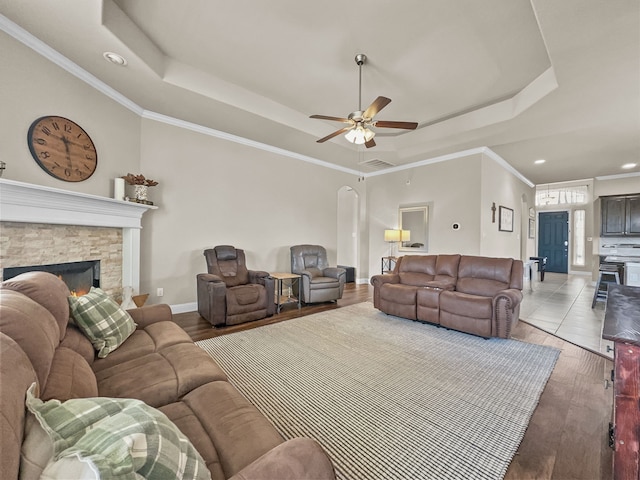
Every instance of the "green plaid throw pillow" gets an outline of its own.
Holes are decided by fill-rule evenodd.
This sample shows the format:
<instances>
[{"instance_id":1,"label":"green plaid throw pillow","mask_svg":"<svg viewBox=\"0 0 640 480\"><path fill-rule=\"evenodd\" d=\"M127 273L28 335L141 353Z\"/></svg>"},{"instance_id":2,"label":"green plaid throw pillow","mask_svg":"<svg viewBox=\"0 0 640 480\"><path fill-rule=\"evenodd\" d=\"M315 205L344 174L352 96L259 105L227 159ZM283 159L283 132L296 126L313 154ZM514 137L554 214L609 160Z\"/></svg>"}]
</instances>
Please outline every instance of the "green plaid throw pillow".
<instances>
[{"instance_id":1,"label":"green plaid throw pillow","mask_svg":"<svg viewBox=\"0 0 640 480\"><path fill-rule=\"evenodd\" d=\"M210 473L204 461L193 445L163 413L138 400L100 397L68 400L62 403L56 399L44 402L33 396L34 383L27 393L26 404L53 441L54 463L75 458L88 464L93 471L98 471L101 479L210 479ZM57 472L50 462L48 467Z\"/></svg>"},{"instance_id":2,"label":"green plaid throw pillow","mask_svg":"<svg viewBox=\"0 0 640 480\"><path fill-rule=\"evenodd\" d=\"M89 339L98 353L98 357L103 358L116 349L135 331L136 326L131 316L124 310L103 291L99 288L92 287L89 293L79 297L68 296L73 321Z\"/></svg>"}]
</instances>

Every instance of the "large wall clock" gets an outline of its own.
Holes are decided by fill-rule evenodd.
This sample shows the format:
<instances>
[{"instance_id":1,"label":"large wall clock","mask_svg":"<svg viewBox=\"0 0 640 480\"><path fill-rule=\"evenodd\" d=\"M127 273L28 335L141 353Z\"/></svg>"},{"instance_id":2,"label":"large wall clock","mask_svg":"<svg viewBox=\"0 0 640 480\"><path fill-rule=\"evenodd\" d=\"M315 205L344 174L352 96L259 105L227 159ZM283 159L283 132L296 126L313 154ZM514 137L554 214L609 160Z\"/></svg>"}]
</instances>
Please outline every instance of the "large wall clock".
<instances>
[{"instance_id":1,"label":"large wall clock","mask_svg":"<svg viewBox=\"0 0 640 480\"><path fill-rule=\"evenodd\" d=\"M95 171L97 164L97 153L93 142L87 133L76 123L68 119L58 116L44 116L35 120L31 125L28 132L28 143L31 154L40 167L53 177L70 182L78 182L88 179Z\"/></svg>"}]
</instances>

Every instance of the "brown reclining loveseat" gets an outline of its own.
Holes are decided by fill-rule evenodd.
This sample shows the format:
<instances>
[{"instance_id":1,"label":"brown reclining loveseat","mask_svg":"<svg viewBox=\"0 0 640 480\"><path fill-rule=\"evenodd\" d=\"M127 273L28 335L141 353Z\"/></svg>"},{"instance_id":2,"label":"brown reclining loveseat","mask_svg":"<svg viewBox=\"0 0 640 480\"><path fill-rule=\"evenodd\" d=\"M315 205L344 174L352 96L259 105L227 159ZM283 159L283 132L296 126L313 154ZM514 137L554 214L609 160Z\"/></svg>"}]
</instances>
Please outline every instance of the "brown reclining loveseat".
<instances>
[{"instance_id":1,"label":"brown reclining loveseat","mask_svg":"<svg viewBox=\"0 0 640 480\"><path fill-rule=\"evenodd\" d=\"M25 462L24 453L30 454L25 432L28 422L25 401L26 391L34 382L41 401L100 398L138 399L162 412L188 438L202 458L213 479L277 478L281 479L316 478L335 479L332 463L316 441L306 438L297 438L285 441L268 420L229 383L226 375L208 354L194 343L185 331L173 322L170 308L166 305L155 305L129 310L136 324L135 331L116 349L101 359L87 337L69 321L69 290L62 280L46 272L29 272L3 282L0 288L0 470L3 479L38 478L33 461Z\"/></svg>"},{"instance_id":2,"label":"brown reclining loveseat","mask_svg":"<svg viewBox=\"0 0 640 480\"><path fill-rule=\"evenodd\" d=\"M507 258L455 255L408 255L399 258L393 273L373 276L370 281L374 288L374 306L383 312L397 316L430 323L484 337L510 338L512 330L518 321L523 285L523 261Z\"/></svg>"}]
</instances>

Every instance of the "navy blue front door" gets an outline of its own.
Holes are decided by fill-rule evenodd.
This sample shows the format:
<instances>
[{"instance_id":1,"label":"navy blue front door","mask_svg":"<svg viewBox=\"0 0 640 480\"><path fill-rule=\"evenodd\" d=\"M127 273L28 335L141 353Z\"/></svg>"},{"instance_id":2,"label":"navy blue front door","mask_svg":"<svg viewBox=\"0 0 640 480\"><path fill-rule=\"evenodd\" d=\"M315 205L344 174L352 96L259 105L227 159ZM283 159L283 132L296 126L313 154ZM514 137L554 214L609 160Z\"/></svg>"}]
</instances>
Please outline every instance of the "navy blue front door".
<instances>
[{"instance_id":1,"label":"navy blue front door","mask_svg":"<svg viewBox=\"0 0 640 480\"><path fill-rule=\"evenodd\" d=\"M547 257L546 271L551 272L564 273L568 273L568 212L540 212L539 217L538 248L538 256Z\"/></svg>"}]
</instances>

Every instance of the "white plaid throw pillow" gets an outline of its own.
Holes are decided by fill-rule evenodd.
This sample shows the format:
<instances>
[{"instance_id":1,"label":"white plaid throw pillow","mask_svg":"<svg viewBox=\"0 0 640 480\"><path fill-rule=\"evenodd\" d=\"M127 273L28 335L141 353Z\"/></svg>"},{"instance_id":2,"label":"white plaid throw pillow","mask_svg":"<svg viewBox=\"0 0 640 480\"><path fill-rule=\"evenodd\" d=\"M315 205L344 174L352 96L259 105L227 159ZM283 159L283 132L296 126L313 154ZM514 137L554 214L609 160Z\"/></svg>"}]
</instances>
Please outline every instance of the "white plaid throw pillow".
<instances>
[{"instance_id":1,"label":"white plaid throw pillow","mask_svg":"<svg viewBox=\"0 0 640 480\"><path fill-rule=\"evenodd\" d=\"M131 316L124 310L103 291L99 288L92 287L89 293L79 297L72 296L68 297L73 321L89 339L98 353L98 357L103 358L116 349L135 331L136 326Z\"/></svg>"},{"instance_id":2,"label":"white plaid throw pillow","mask_svg":"<svg viewBox=\"0 0 640 480\"><path fill-rule=\"evenodd\" d=\"M66 400L63 404L58 399L44 402L33 396L34 383L27 393L26 406L36 417L53 442L53 459L43 473L46 477L49 468L56 473L71 466L63 460L78 460L90 466L91 470L99 472L99 479L184 479L203 480L210 479L210 473L202 457L189 440L167 416L139 400L98 397ZM63 462L60 469L54 464Z\"/></svg>"}]
</instances>

